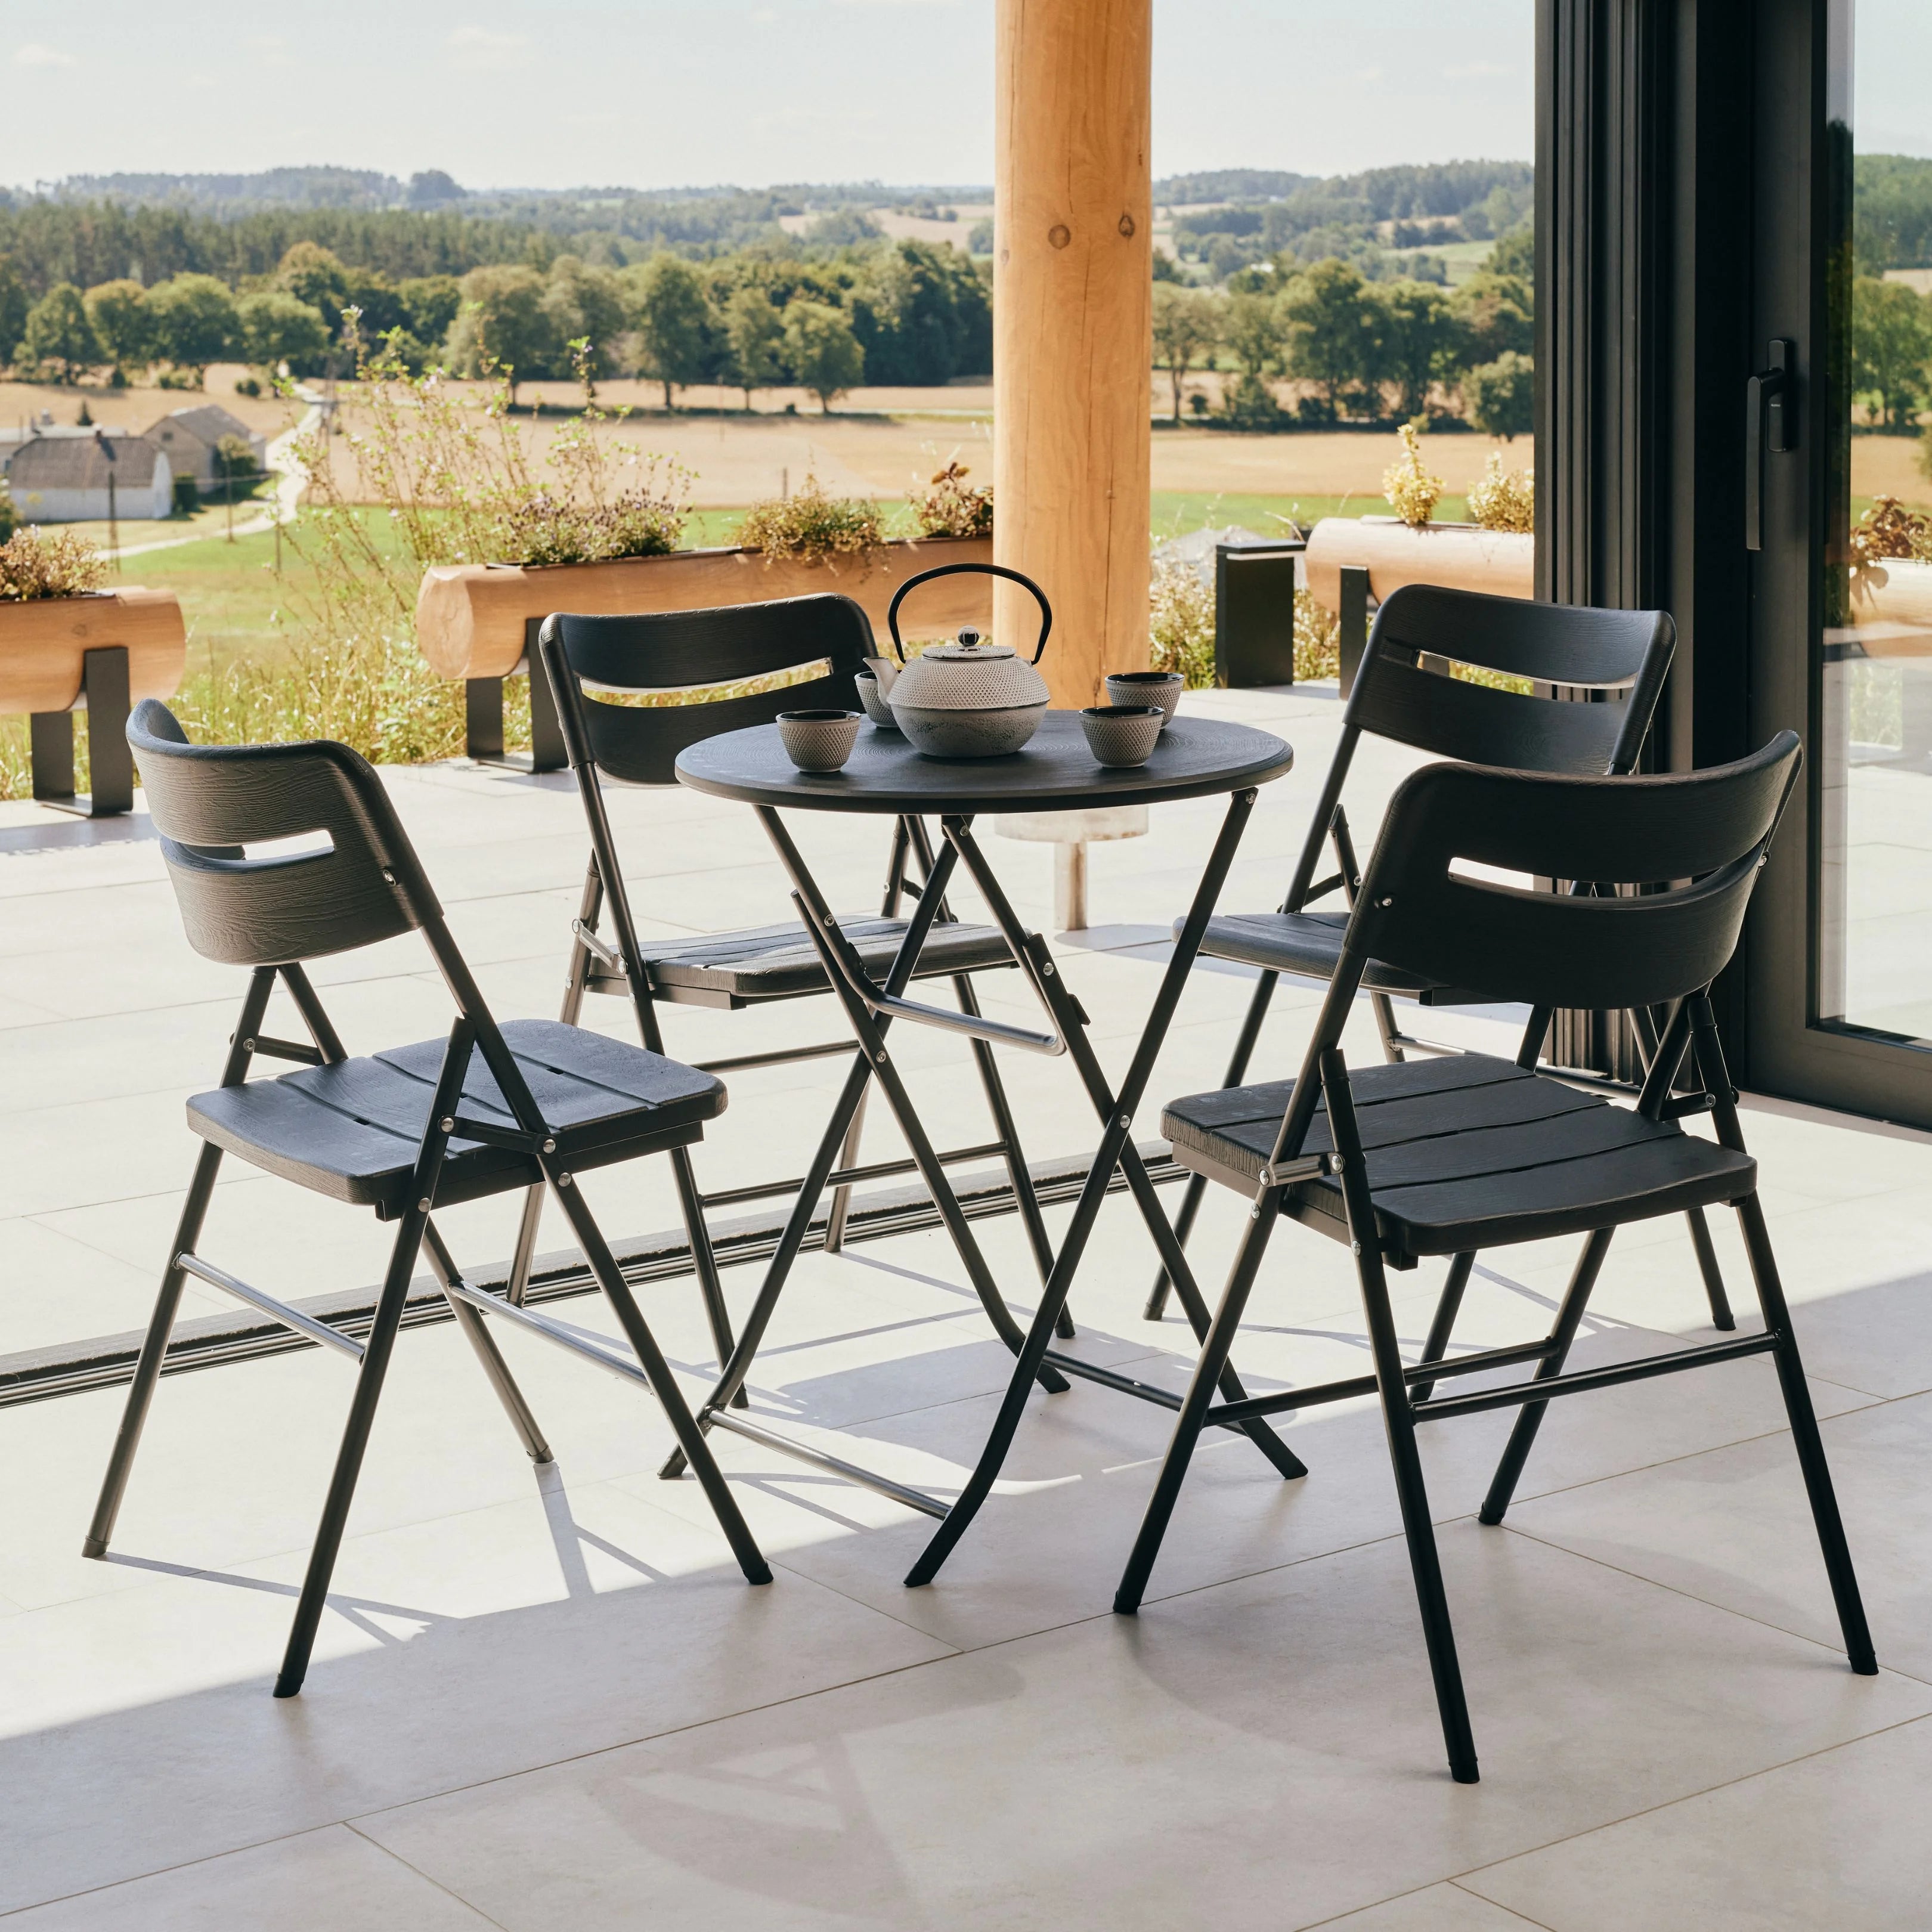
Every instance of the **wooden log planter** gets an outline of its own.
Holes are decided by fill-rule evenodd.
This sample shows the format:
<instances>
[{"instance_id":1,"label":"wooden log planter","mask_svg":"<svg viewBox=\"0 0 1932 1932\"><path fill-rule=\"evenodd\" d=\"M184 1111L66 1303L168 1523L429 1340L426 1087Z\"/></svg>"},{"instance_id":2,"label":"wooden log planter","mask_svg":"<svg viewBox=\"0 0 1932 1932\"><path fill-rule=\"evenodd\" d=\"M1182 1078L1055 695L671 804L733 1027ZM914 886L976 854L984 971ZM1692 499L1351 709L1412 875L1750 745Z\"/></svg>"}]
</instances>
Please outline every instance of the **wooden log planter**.
<instances>
[{"instance_id":1,"label":"wooden log planter","mask_svg":"<svg viewBox=\"0 0 1932 1932\"><path fill-rule=\"evenodd\" d=\"M1425 584L1528 599L1534 596L1534 538L1530 534L1490 531L1472 525L1434 524L1412 528L1394 518L1321 519L1310 532L1304 563L1306 586L1316 599L1340 620L1341 688L1348 692L1366 641L1368 608L1406 584Z\"/></svg>"},{"instance_id":2,"label":"wooden log planter","mask_svg":"<svg viewBox=\"0 0 1932 1932\"><path fill-rule=\"evenodd\" d=\"M133 586L74 596L0 602L0 714L29 715L33 796L44 804L96 818L131 810L134 769L124 730L131 704L146 698L170 698L178 687L185 664L185 628L178 602L172 592ZM73 712L79 707L88 712L92 794L75 794Z\"/></svg>"},{"instance_id":3,"label":"wooden log planter","mask_svg":"<svg viewBox=\"0 0 1932 1932\"><path fill-rule=\"evenodd\" d=\"M679 611L834 592L850 596L865 610L884 647L886 610L898 586L916 572L943 563L992 562L991 539L928 538L886 543L861 560L811 564L735 548L714 548L588 564L544 566L478 565L434 566L424 574L416 610L418 648L438 675L466 682L466 746L471 758L500 762L503 756L502 682L535 664L537 628L551 612L615 614ZM920 634L969 624L991 627L991 579L961 575L915 592L907 612ZM566 759L551 695L543 677L531 677L533 771L560 770Z\"/></svg>"}]
</instances>

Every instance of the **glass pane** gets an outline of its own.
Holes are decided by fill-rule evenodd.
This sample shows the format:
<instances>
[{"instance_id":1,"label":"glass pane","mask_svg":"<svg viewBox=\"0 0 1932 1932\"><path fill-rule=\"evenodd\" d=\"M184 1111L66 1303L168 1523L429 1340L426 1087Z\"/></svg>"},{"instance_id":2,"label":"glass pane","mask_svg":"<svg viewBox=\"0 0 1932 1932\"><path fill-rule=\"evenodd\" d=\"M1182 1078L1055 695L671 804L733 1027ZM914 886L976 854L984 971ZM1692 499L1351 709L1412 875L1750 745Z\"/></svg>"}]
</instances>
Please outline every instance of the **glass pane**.
<instances>
[{"instance_id":1,"label":"glass pane","mask_svg":"<svg viewBox=\"0 0 1932 1932\"><path fill-rule=\"evenodd\" d=\"M1821 649L1814 736L1819 790L1816 1010L1819 1023L1932 1043L1932 434L1924 410L1932 395L1932 13L1921 0L1842 0L1835 10L1831 128L1833 168L1832 343L1818 404L1831 434Z\"/></svg>"}]
</instances>

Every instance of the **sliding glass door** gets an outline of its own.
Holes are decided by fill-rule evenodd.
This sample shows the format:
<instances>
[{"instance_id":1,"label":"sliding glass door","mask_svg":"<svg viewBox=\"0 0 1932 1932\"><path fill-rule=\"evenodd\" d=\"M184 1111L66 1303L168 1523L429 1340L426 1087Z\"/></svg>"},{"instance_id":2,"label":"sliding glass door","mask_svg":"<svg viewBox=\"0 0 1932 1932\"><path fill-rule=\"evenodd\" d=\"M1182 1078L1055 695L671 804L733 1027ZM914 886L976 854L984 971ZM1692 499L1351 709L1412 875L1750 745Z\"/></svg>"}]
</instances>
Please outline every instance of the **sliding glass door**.
<instances>
[{"instance_id":1,"label":"sliding glass door","mask_svg":"<svg viewBox=\"0 0 1932 1932\"><path fill-rule=\"evenodd\" d=\"M1756 371L1739 398L1746 433L1745 544L1753 550L1753 737L1790 724L1805 738L1807 774L1755 910L1748 952L1752 1084L1822 1103L1932 1126L1932 7L1924 0L1765 0L1759 18L1753 207Z\"/></svg>"}]
</instances>

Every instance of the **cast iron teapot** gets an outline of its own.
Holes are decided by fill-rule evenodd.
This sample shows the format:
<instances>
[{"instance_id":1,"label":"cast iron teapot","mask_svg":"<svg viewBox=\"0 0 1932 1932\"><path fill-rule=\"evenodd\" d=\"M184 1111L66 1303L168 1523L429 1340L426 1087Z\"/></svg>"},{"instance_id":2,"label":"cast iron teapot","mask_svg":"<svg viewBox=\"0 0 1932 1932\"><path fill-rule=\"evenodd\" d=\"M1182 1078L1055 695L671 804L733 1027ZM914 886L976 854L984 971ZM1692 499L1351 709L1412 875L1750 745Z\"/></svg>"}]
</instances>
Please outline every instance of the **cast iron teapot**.
<instances>
[{"instance_id":1,"label":"cast iron teapot","mask_svg":"<svg viewBox=\"0 0 1932 1932\"><path fill-rule=\"evenodd\" d=\"M920 752L934 758L991 758L1017 752L1034 736L1048 706L1050 693L1036 668L1052 626L1051 606L1040 586L1019 572L996 565L956 563L925 571L906 580L892 598L886 617L898 664L877 659L881 693L904 735ZM1033 659L1021 660L1010 646L983 644L976 628L962 628L955 642L932 646L908 663L898 627L898 608L914 588L932 579L963 572L1004 578L1024 586L1039 604L1042 620Z\"/></svg>"}]
</instances>

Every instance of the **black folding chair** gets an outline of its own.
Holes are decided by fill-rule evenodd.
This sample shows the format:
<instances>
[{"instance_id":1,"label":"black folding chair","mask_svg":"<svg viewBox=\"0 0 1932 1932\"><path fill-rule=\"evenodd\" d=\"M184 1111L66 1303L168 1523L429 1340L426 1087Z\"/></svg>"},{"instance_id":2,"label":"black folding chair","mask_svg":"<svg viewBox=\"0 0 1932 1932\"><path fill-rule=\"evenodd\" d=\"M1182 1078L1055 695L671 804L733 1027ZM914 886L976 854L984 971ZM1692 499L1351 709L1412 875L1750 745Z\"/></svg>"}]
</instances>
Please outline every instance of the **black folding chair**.
<instances>
[{"instance_id":1,"label":"black folding chair","mask_svg":"<svg viewBox=\"0 0 1932 1932\"><path fill-rule=\"evenodd\" d=\"M1395 794L1342 935L1328 992L1296 1080L1195 1095L1169 1104L1162 1124L1178 1160L1198 1174L1252 1197L1253 1208L1114 1605L1137 1610L1201 1429L1373 1394L1380 1398L1452 1774L1474 1783L1477 1765L1414 1430L1418 1422L1520 1405L1515 1426L1479 1514L1486 1525L1502 1522L1550 1399L1766 1352L1773 1355L1852 1669L1874 1675L1876 1661L1710 1004L1708 987L1733 953L1753 884L1799 766L1798 740L1788 731L1747 760L1692 775L1611 778L1543 777L1437 764L1411 776ZM1532 1007L1638 1008L1675 1004L1634 1110L1510 1060L1475 1054L1348 1070L1339 1044L1351 1004L1378 962L1418 983L1478 987ZM1617 1226L1728 1202L1737 1211L1765 1324L1763 1332L1568 1374L1563 1366ZM1373 1373L1234 1402L1216 1402L1216 1384L1276 1222L1285 1216L1352 1246L1363 1298ZM1410 1366L1399 1355L1384 1270L1437 1256L1576 1233L1588 1237L1547 1337ZM1561 896L1508 887L1453 869L1459 860L1528 874L1654 888L1633 896ZM1418 1386L1533 1362L1532 1378L1420 1400ZM1703 1089L1674 1096L1672 1086L1692 1046ZM1683 1117L1712 1112L1716 1142L1684 1133Z\"/></svg>"},{"instance_id":2,"label":"black folding chair","mask_svg":"<svg viewBox=\"0 0 1932 1932\"><path fill-rule=\"evenodd\" d=\"M192 1275L358 1364L355 1393L274 1694L294 1696L304 1678L390 1356L421 1249L530 1457L544 1463L551 1454L478 1312L499 1315L651 1390L658 1398L748 1580L762 1584L771 1576L577 1184L582 1172L694 1143L727 1099L715 1076L555 1022L514 1022L499 1028L449 932L435 895L375 771L353 750L333 742L194 748L167 708L151 700L139 706L127 728L190 943L206 957L254 969L218 1088L188 1102L188 1124L203 1143L82 1554L105 1556L188 1276ZM370 1325L362 1340L227 1274L195 1252L224 1153L397 1225L396 1239ZM554 1192L630 1345L630 1352L476 1288L464 1280L430 1218L432 1210L533 1185ZM364 1057L348 1057L302 962L374 944L418 929L458 1008L449 1036ZM309 1045L269 1037L260 1030L279 976L311 1036ZM325 833L320 848L250 857L247 847ZM256 1057L296 1063L299 1070L250 1082Z\"/></svg>"},{"instance_id":3,"label":"black folding chair","mask_svg":"<svg viewBox=\"0 0 1932 1932\"><path fill-rule=\"evenodd\" d=\"M812 937L799 922L668 941L638 938L602 790L606 777L644 785L673 784L677 754L706 737L772 720L783 710L859 706L852 674L874 650L869 620L853 599L830 594L681 613L600 616L553 614L542 626L539 644L588 824L592 849L578 916L574 922L561 1018L575 1024L586 993L628 997L644 1046L661 1052L660 1004L736 1010L832 992ZM799 1192L802 1178L747 1182L707 1193L700 1191L688 1150L671 1155L682 1215L720 1364L730 1360L734 1343L706 1210ZM902 895L931 873L934 849L922 820L908 817L896 821L880 914L840 918L869 973L883 980L909 926L898 914ZM998 1156L1004 1162L1042 1282L1052 1266L1052 1249L992 1048L976 1039L971 1048L992 1120L992 1138L939 1155L947 1163ZM979 1014L970 975L1015 964L998 928L958 922L943 902L914 976L951 978L962 1011ZM836 1252L844 1239L850 1190L856 1182L914 1170L910 1157L857 1165L863 1096L836 1169L822 1244ZM773 690L673 705L626 705L612 698L674 689L702 698L702 688L814 666L824 667L814 679ZM704 1070L724 1072L856 1053L851 1037L712 1060ZM513 1258L509 1292L520 1300L535 1249L543 1190L532 1189Z\"/></svg>"},{"instance_id":4,"label":"black folding chair","mask_svg":"<svg viewBox=\"0 0 1932 1932\"><path fill-rule=\"evenodd\" d=\"M1202 953L1261 969L1223 1082L1232 1088L1244 1080L1279 978L1284 973L1326 982L1335 969L1348 912L1309 908L1334 892L1352 905L1361 869L1341 795L1364 734L1468 763L1529 772L1618 775L1634 771L1674 652L1675 628L1668 614L1565 607L1420 585L1399 588L1381 605L1345 711L1340 736L1282 906L1273 914L1221 915L1210 922ZM1493 1003L1490 991L1426 982L1378 960L1363 976L1388 1061L1452 1050L1406 1034L1397 1024L1391 1000L1404 996L1426 1010ZM1726 1331L1736 1327L1708 1227L1700 1210L1688 1218L1714 1325ZM1476 1257L1472 1252L1453 1257L1439 1300L1425 1359L1445 1350ZM1198 1175L1187 1184L1175 1228L1184 1245L1190 1235L1206 1185ZM1532 683L1528 694L1451 677L1452 663ZM1165 1270L1157 1277L1144 1312L1150 1320L1163 1316L1169 1285ZM1658 1043L1652 1016L1640 1010L1631 1019L1646 1054ZM1533 1021L1532 1060L1540 1051L1551 1016L1545 1011ZM1333 847L1334 871L1317 880L1324 844ZM1558 698L1558 688L1590 693L1587 703Z\"/></svg>"}]
</instances>

